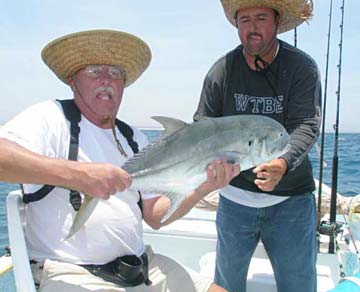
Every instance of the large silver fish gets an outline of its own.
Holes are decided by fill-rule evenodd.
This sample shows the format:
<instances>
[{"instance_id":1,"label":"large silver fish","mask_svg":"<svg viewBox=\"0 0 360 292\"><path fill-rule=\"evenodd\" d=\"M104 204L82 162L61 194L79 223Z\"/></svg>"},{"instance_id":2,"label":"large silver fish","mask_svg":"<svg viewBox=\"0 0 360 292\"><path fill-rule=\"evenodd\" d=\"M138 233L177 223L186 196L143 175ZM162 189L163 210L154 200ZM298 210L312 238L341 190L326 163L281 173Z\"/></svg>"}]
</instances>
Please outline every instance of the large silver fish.
<instances>
[{"instance_id":1,"label":"large silver fish","mask_svg":"<svg viewBox=\"0 0 360 292\"><path fill-rule=\"evenodd\" d=\"M180 120L167 117L152 117L164 126L164 132L159 140L134 156L122 167L132 176L132 184L130 189L147 193L156 193L167 196L170 200L170 207L161 222L169 218L188 194L207 179L206 168L209 164L218 159L226 159L229 163L240 164L242 171L278 157L288 151L289 136L283 126L271 118L255 115L236 115L217 118L207 118L195 123L188 124ZM86 198L86 204L82 205L76 216L68 238L80 229L92 212L96 205L97 198Z\"/></svg>"}]
</instances>

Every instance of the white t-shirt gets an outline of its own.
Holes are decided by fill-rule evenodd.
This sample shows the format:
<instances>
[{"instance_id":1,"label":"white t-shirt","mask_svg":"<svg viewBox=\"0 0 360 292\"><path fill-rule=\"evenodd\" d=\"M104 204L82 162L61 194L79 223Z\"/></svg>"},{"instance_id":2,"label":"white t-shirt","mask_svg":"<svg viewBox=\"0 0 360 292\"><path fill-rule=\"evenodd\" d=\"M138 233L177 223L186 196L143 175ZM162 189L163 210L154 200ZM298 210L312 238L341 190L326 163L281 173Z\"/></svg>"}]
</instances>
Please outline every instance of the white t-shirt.
<instances>
[{"instance_id":1,"label":"white t-shirt","mask_svg":"<svg viewBox=\"0 0 360 292\"><path fill-rule=\"evenodd\" d=\"M30 258L38 260L49 258L77 264L103 264L113 260L119 256L130 254L141 255L144 251L144 244L142 238L142 216L138 204L138 194L128 191L118 193L107 200L100 200L93 213L83 227L71 239L65 240L76 214L69 202L69 190L57 187L42 200L30 203L26 207L26 223L25 234ZM13 141L34 152L51 157L64 159L68 158L70 134L68 127L69 123L64 116L60 104L54 101L46 101L30 107L5 124L0 131L0 136ZM88 162L90 161L111 163L121 167L127 159L121 155L116 146L111 129L101 129L82 116L80 126L78 161ZM138 144L140 149L144 148L148 143L145 135L134 127L134 139ZM116 129L117 136L129 158L134 155L124 136ZM42 186L25 184L24 189L26 193L34 192ZM144 200L154 197L153 194L141 195Z\"/></svg>"},{"instance_id":2,"label":"white t-shirt","mask_svg":"<svg viewBox=\"0 0 360 292\"><path fill-rule=\"evenodd\" d=\"M220 194L224 197L236 203L249 207L258 208L262 208L271 206L279 203L289 198L289 197L285 196L281 196L271 195L264 193L254 192L245 190L229 185L220 190Z\"/></svg>"}]
</instances>

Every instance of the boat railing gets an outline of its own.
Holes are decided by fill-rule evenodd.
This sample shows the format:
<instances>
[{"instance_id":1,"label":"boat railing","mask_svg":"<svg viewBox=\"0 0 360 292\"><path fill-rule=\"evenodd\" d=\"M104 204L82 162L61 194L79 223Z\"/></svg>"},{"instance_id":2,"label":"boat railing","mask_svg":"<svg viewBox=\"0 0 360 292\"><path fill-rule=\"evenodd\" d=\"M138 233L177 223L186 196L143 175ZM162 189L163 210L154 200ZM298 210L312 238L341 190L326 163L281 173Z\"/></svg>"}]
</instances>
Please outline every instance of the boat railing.
<instances>
[{"instance_id":1,"label":"boat railing","mask_svg":"<svg viewBox=\"0 0 360 292\"><path fill-rule=\"evenodd\" d=\"M22 195L20 190L10 192L7 198L7 211L8 229L9 241L12 252L13 271L15 279L16 288L18 292L36 292L36 291L31 271L29 259L25 239L23 225L23 220L24 204L22 201Z\"/></svg>"}]
</instances>

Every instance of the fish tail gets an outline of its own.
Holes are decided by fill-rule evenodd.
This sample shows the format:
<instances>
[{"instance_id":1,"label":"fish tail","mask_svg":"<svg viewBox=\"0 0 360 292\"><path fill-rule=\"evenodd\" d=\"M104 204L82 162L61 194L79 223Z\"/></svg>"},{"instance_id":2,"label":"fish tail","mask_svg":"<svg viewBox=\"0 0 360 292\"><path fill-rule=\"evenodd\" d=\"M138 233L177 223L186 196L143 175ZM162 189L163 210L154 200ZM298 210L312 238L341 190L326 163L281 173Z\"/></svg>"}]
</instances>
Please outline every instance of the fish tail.
<instances>
[{"instance_id":1,"label":"fish tail","mask_svg":"<svg viewBox=\"0 0 360 292\"><path fill-rule=\"evenodd\" d=\"M81 228L92 214L99 200L98 198L92 197L85 195L85 197L82 204L80 208L77 212L74 219L73 223L69 232L65 239L66 240L67 240L74 235L77 231L81 229Z\"/></svg>"}]
</instances>

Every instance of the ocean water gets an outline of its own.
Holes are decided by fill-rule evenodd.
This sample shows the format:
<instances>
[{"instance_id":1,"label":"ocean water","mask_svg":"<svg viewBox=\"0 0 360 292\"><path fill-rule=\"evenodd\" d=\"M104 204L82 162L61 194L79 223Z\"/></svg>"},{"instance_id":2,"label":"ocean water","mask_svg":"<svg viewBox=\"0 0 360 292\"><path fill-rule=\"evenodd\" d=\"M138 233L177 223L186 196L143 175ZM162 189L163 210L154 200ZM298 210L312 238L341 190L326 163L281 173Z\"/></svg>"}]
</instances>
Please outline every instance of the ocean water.
<instances>
[{"instance_id":1,"label":"ocean water","mask_svg":"<svg viewBox=\"0 0 360 292\"><path fill-rule=\"evenodd\" d=\"M360 133L350 133L352 134L341 133L339 136L338 146L339 168L338 172L339 176L338 181L338 192L345 196L354 196L360 193ZM19 186L0 182L0 255L5 253L4 247L8 245L6 212L6 195L11 191L19 188ZM331 184L332 166L332 162L334 143L334 134L328 133L325 135L324 152L325 163L324 167L323 182L330 186ZM319 157L320 157L317 145L316 144L310 152L310 156L313 166L314 177L318 178L319 168ZM161 131L157 130L143 130L151 142L154 141Z\"/></svg>"}]
</instances>

